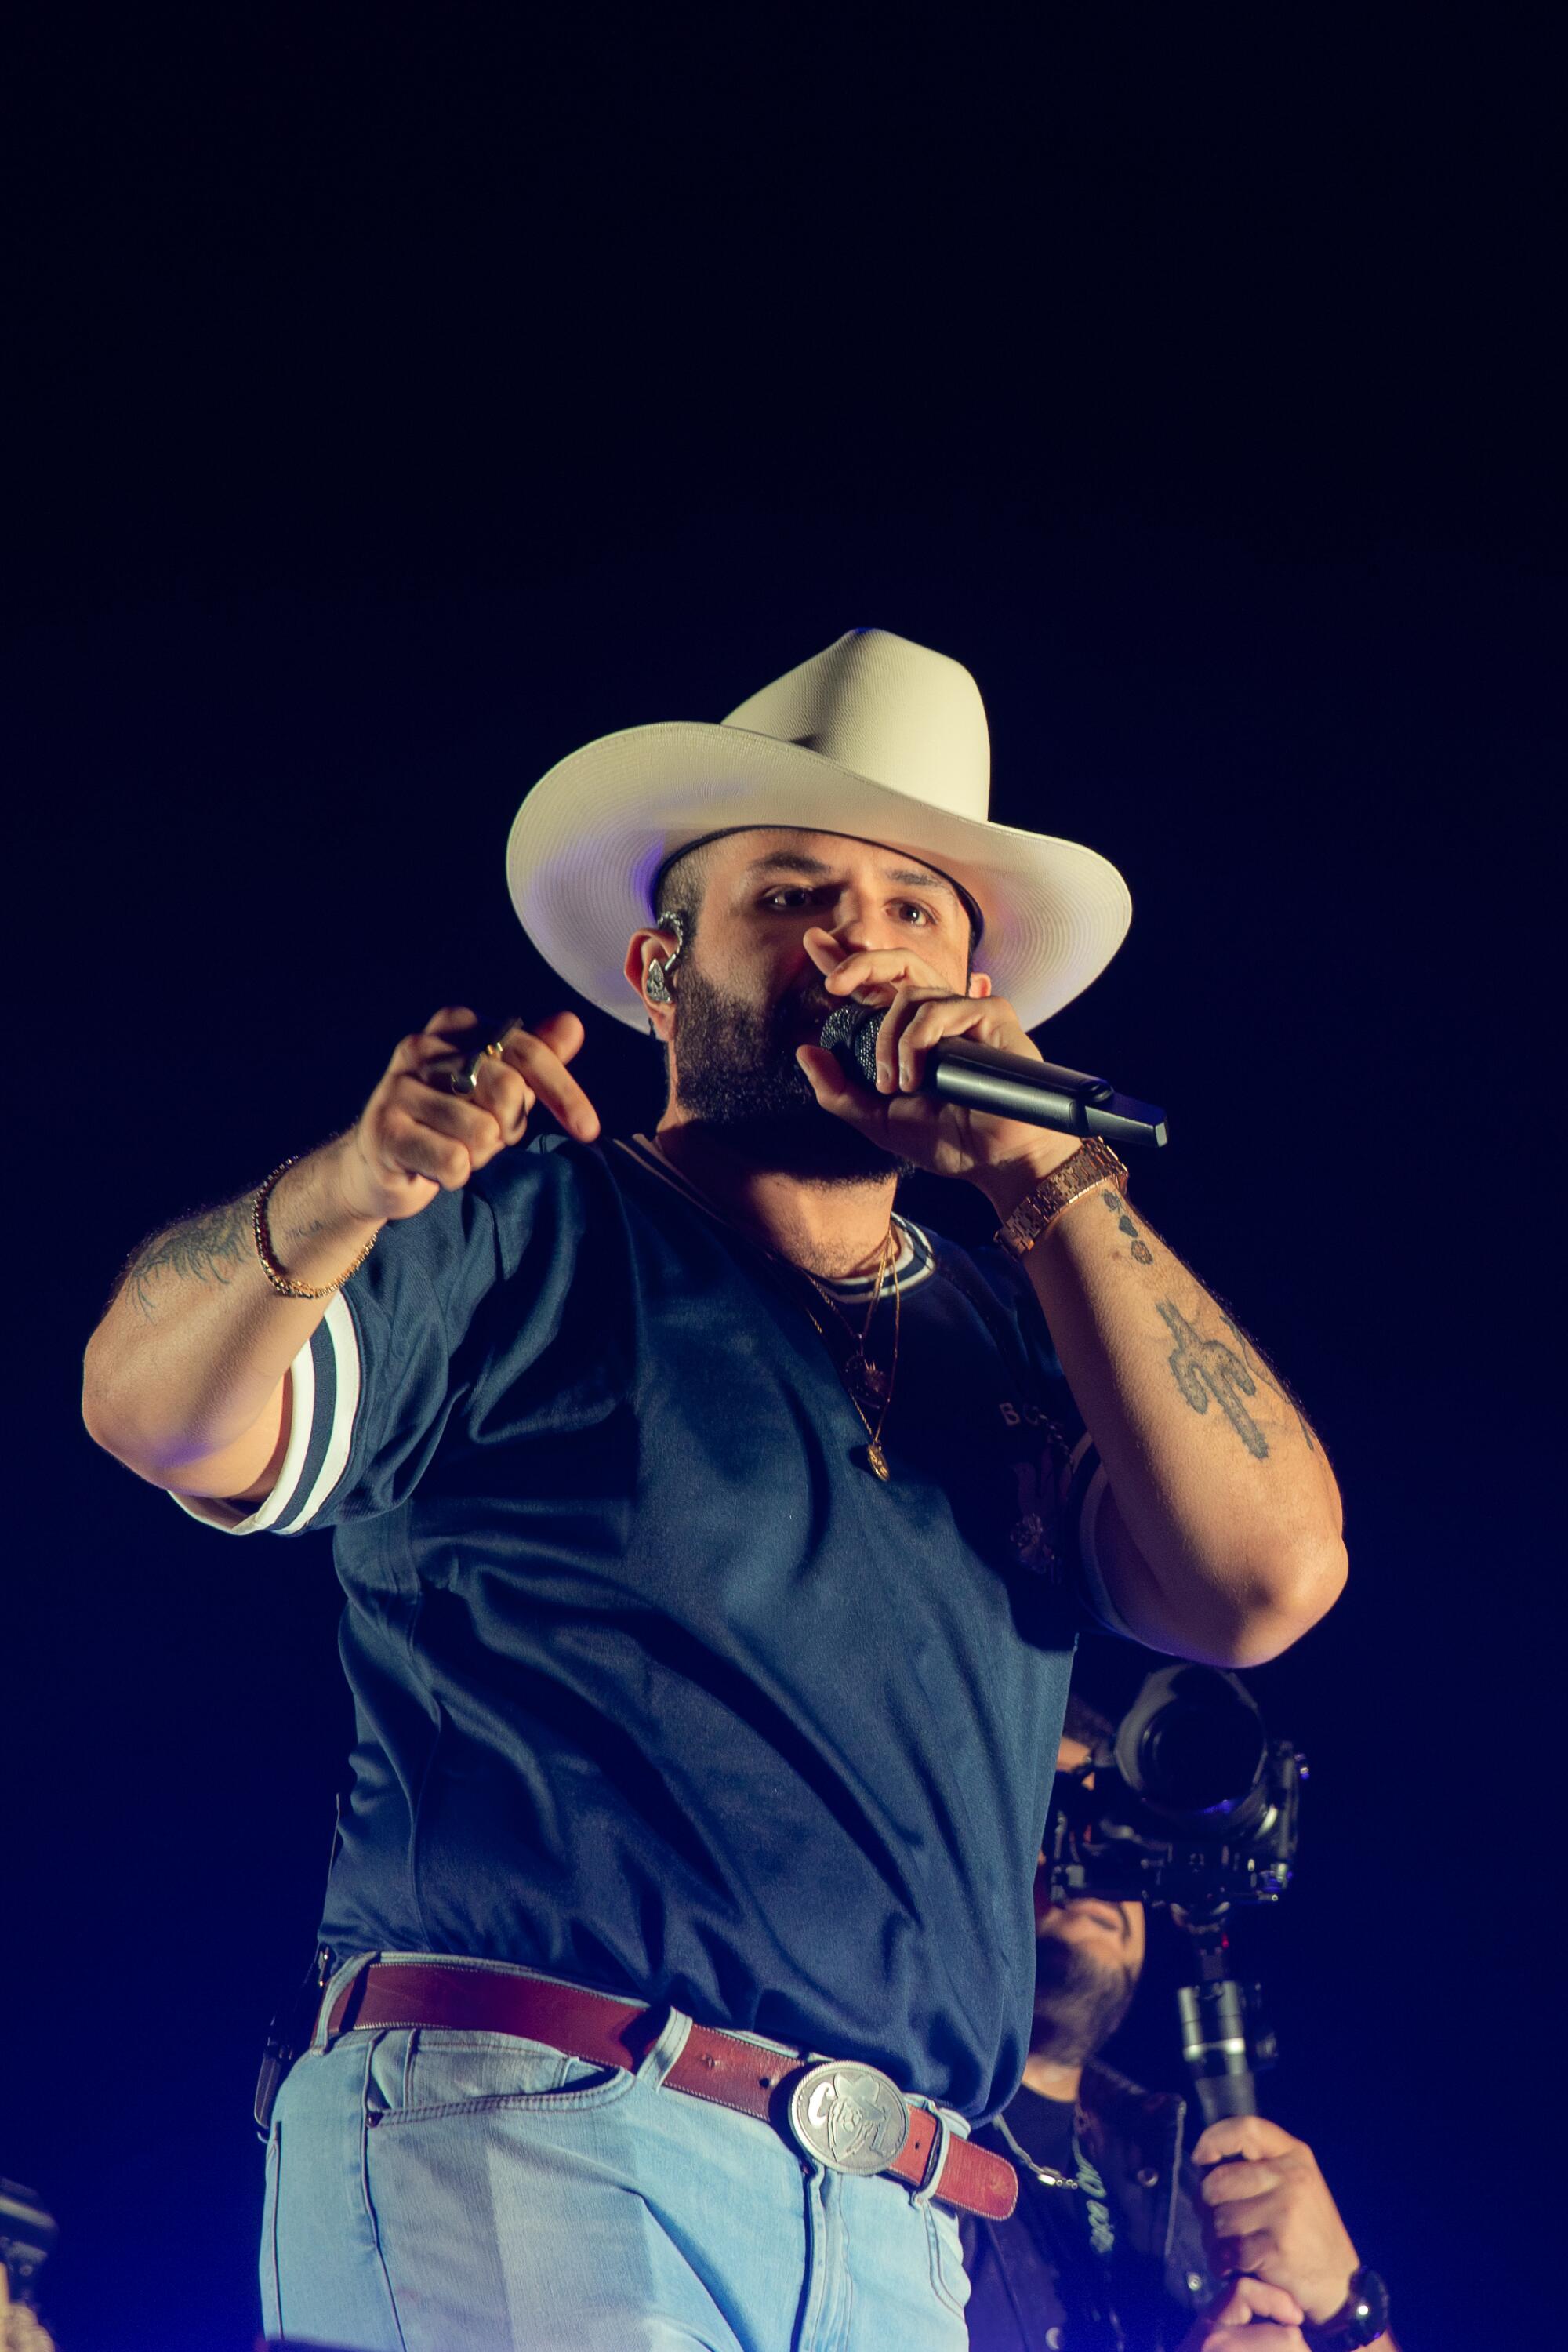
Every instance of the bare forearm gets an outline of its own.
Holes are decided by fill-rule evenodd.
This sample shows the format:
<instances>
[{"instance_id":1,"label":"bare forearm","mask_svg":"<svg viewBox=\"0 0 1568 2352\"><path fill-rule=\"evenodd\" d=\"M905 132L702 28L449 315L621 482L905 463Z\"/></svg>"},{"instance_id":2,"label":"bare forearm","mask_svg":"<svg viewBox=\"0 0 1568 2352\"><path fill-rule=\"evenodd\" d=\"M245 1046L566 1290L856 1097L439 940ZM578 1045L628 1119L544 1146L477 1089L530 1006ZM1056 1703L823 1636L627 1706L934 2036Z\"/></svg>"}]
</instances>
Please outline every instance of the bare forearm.
<instances>
[{"instance_id":1,"label":"bare forearm","mask_svg":"<svg viewBox=\"0 0 1568 2352\"><path fill-rule=\"evenodd\" d=\"M1321 1446L1290 1397L1236 1323L1110 1183L1074 1201L1026 1260L1067 1375L1105 1466L1112 1499L1106 1568L1115 1578L1115 1597L1135 1630L1161 1646L1228 1664L1255 1663L1289 1643L1331 1604L1344 1580L1339 1493ZM1019 1178L992 1192L1004 1214L1027 1189Z\"/></svg>"},{"instance_id":2,"label":"bare forearm","mask_svg":"<svg viewBox=\"0 0 1568 2352\"><path fill-rule=\"evenodd\" d=\"M256 1249L249 1195L169 1227L138 1251L86 1354L83 1414L95 1439L145 1478L188 1494L254 1498L268 1491L288 1441L289 1367L323 1318L329 1300L290 1298L268 1281ZM386 1223L416 1217L443 1192L457 1192L500 1152L522 1141L534 1103L542 1102L572 1134L589 1142L600 1132L596 1111L566 1066L583 1044L582 1022L573 1013L553 1013L530 1030L512 1021L488 1037L470 1008L448 1005L399 1043L353 1129L290 1168L273 1188L266 1209L272 1257L288 1277L308 1286L335 1286Z\"/></svg>"},{"instance_id":3,"label":"bare forearm","mask_svg":"<svg viewBox=\"0 0 1568 2352\"><path fill-rule=\"evenodd\" d=\"M234 1446L272 1410L291 1360L322 1318L328 1301L292 1299L276 1291L262 1272L253 1236L250 1193L200 1213L155 1235L137 1251L87 1351L83 1412L93 1437L145 1476L178 1484L181 1471ZM279 1181L267 1206L273 1255L289 1276L308 1285L331 1284L379 1228L344 1205L337 1178L339 1142L305 1158Z\"/></svg>"}]
</instances>

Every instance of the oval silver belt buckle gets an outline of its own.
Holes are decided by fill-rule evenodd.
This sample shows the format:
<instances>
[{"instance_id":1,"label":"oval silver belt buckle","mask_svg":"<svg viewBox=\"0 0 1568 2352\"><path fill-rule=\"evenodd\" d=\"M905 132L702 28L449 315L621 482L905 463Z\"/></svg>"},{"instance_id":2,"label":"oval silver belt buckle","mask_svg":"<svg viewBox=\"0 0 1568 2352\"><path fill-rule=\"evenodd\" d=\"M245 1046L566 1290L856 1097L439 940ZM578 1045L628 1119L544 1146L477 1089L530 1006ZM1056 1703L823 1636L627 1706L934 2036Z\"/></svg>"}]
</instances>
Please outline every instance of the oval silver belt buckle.
<instances>
[{"instance_id":1,"label":"oval silver belt buckle","mask_svg":"<svg viewBox=\"0 0 1568 2352\"><path fill-rule=\"evenodd\" d=\"M787 2107L791 2130L801 2148L832 2168L849 2174L869 2176L885 2170L897 2160L907 2141L910 2126L909 2106L889 2078L873 2066L829 2060L811 2067L795 2085Z\"/></svg>"}]
</instances>

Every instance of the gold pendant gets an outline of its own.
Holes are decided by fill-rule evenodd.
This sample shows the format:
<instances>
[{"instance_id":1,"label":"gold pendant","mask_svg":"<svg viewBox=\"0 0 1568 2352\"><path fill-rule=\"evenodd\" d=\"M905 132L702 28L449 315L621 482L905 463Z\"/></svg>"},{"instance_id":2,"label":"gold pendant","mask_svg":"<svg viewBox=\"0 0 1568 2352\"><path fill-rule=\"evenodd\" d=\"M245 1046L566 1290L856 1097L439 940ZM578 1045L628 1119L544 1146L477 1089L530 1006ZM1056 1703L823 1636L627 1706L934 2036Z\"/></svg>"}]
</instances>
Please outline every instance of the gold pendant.
<instances>
[{"instance_id":1,"label":"gold pendant","mask_svg":"<svg viewBox=\"0 0 1568 2352\"><path fill-rule=\"evenodd\" d=\"M868 1449L868 1465L879 1478L885 1482L889 1480L890 1475L887 1460L879 1443L873 1439Z\"/></svg>"}]
</instances>

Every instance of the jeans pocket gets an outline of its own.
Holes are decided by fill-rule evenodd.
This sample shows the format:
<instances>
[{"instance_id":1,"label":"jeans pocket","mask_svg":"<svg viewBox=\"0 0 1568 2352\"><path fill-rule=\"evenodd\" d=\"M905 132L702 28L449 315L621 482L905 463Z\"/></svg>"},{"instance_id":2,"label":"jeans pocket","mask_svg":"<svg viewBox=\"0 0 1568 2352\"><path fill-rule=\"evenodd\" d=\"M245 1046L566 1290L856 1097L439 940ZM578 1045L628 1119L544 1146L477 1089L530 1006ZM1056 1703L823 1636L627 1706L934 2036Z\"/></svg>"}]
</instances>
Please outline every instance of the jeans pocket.
<instances>
[{"instance_id":1,"label":"jeans pocket","mask_svg":"<svg viewBox=\"0 0 1568 2352\"><path fill-rule=\"evenodd\" d=\"M952 2213L931 2201L924 2208L932 2287L940 2301L953 2314L963 2314L970 2294L970 2284L964 2266L959 2224Z\"/></svg>"},{"instance_id":2,"label":"jeans pocket","mask_svg":"<svg viewBox=\"0 0 1568 2352\"><path fill-rule=\"evenodd\" d=\"M624 2069L590 2064L546 2044L507 2034L441 2028L411 2030L381 2036L372 2060L368 2090L384 2126L479 2110L517 2109L549 2111L603 2106L626 2095L637 2079Z\"/></svg>"}]
</instances>

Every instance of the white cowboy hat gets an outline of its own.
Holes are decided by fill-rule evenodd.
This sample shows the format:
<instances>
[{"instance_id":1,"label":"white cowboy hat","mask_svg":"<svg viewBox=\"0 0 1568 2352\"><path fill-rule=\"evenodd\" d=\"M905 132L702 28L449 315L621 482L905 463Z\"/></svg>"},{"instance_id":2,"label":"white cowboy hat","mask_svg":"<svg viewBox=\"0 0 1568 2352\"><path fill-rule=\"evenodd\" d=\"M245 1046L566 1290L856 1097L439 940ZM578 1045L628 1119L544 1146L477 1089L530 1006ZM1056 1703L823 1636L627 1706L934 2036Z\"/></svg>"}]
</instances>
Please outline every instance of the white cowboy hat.
<instances>
[{"instance_id":1,"label":"white cowboy hat","mask_svg":"<svg viewBox=\"0 0 1568 2352\"><path fill-rule=\"evenodd\" d=\"M628 939L658 913L649 898L661 867L683 848L722 830L790 826L856 837L914 855L963 886L985 919L979 964L1029 1028L1060 1009L1104 970L1131 922L1131 896L1118 869L1087 846L988 822L989 737L978 687L958 662L882 630L856 630L754 695L718 723L676 721L636 727L596 740L558 762L529 793L510 831L508 883L519 919L545 960L584 998L628 1025L645 1026L646 1013L623 974Z\"/></svg>"}]
</instances>

